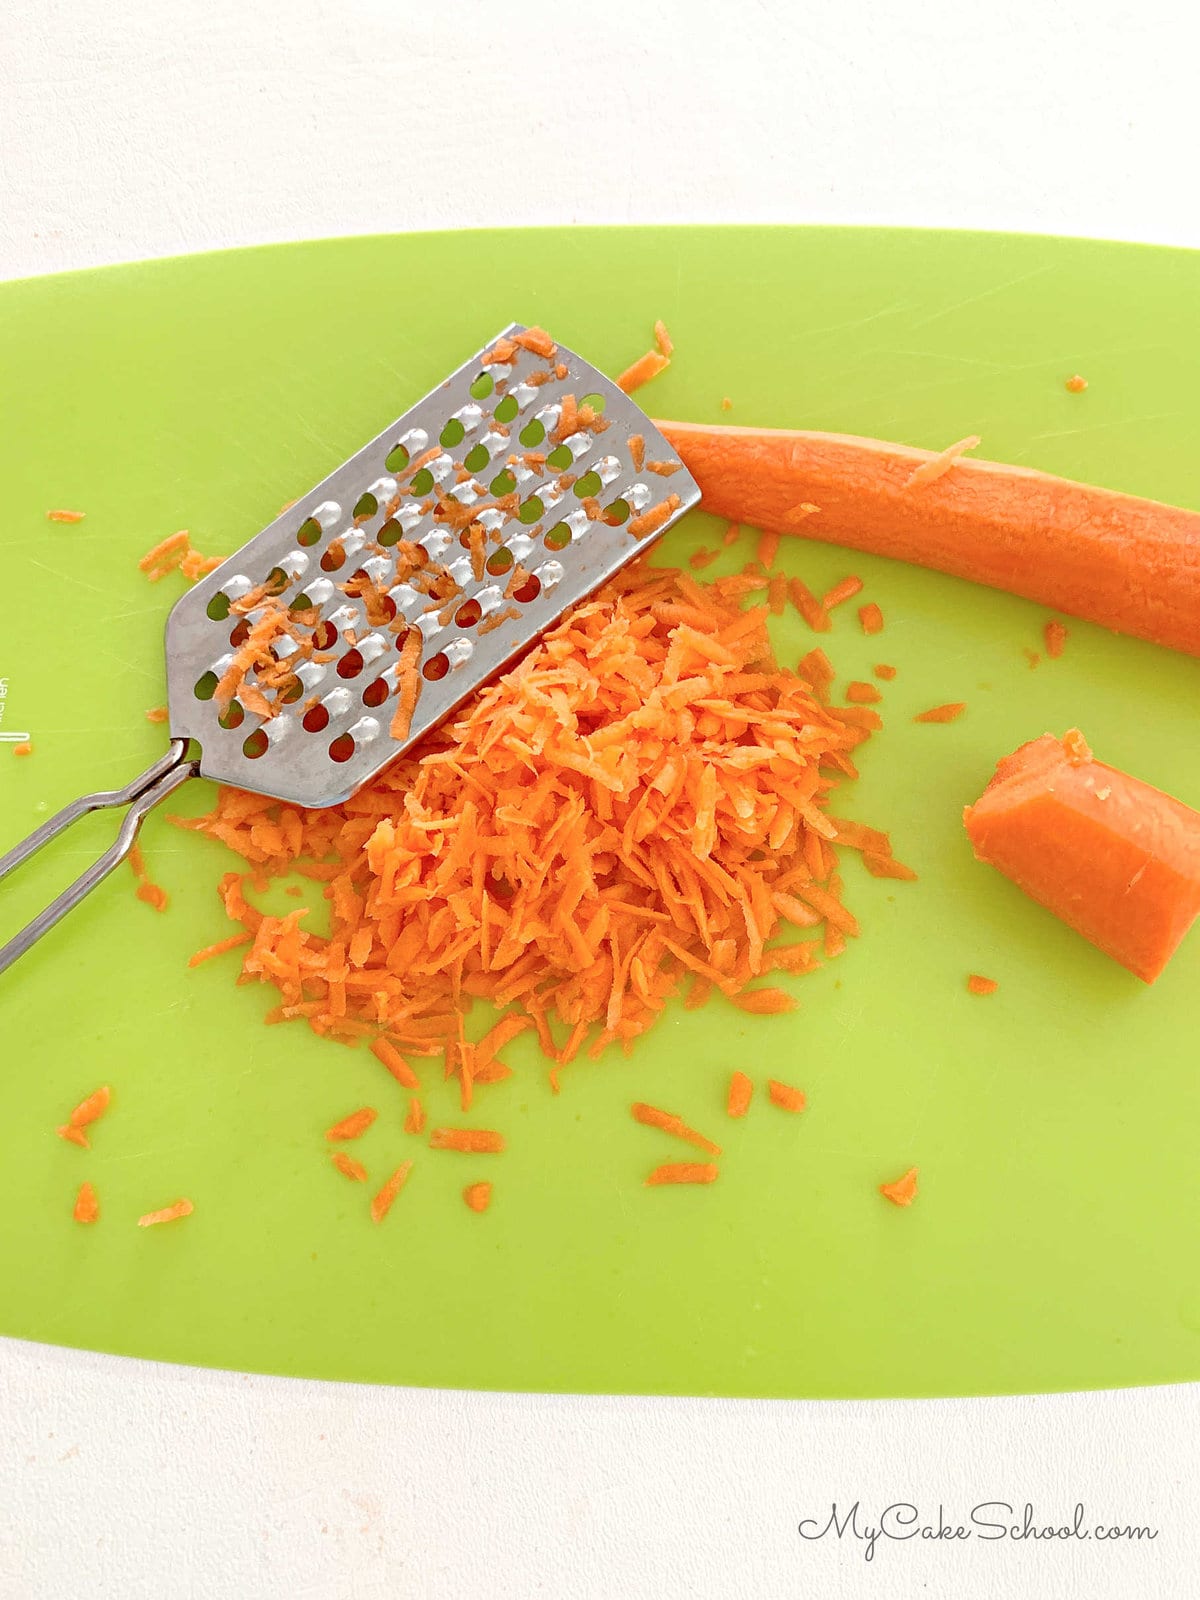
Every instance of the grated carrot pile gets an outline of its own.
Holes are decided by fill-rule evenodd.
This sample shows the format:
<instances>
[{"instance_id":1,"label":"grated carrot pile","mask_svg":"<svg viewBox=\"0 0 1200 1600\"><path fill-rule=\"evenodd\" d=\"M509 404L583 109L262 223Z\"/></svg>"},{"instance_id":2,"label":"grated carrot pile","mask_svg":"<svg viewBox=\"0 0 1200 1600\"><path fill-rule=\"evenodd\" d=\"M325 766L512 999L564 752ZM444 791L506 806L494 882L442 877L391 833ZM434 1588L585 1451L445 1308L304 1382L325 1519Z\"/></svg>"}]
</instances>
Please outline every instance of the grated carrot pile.
<instances>
[{"instance_id":1,"label":"grated carrot pile","mask_svg":"<svg viewBox=\"0 0 1200 1600\"><path fill-rule=\"evenodd\" d=\"M556 1069L586 1049L594 1057L613 1041L628 1049L687 984L698 1004L714 989L760 1014L789 1009L795 1000L782 989L752 987L776 971L800 973L819 965L816 944L772 946L789 925L820 934L824 923L853 938L858 925L841 904L834 840L862 847L825 813L826 800L879 720L869 707L833 707L826 697L833 668L813 651L795 674L776 665L767 636L765 605L742 606L766 581L742 574L703 585L687 572L635 563L555 626L519 664L341 806L310 812L224 788L211 815L176 821L232 847L252 871L226 874L220 888L227 914L253 938L243 958L243 981L267 982L280 994L269 1021L304 1019L315 1032L350 1043L381 1038L404 1057L443 1056L469 1104L468 1077L482 1083L492 1068L457 1048L461 1016L478 999L532 1029ZM282 917L257 911L246 891L296 869L322 882L332 912L328 938L305 929L303 909ZM885 836L867 829L872 854L889 858Z\"/></svg>"}]
</instances>

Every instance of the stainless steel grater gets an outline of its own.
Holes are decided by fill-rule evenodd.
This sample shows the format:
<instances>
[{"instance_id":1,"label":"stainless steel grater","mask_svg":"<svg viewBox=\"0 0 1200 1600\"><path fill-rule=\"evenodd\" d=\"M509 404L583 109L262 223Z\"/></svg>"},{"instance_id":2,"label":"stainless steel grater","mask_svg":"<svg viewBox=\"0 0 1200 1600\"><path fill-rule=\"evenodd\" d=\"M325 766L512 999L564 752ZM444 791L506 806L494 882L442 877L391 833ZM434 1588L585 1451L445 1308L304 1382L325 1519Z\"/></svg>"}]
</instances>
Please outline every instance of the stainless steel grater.
<instances>
[{"instance_id":1,"label":"stainless steel grater","mask_svg":"<svg viewBox=\"0 0 1200 1600\"><path fill-rule=\"evenodd\" d=\"M698 487L642 410L599 370L537 331L514 323L186 594L167 617L166 638L170 749L125 789L85 795L0 859L0 880L85 813L105 807L129 807L113 846L0 951L1 973L129 855L147 811L194 774L312 809L340 804L521 653L568 610L628 563L701 497ZM403 715L415 685L419 689L410 720ZM244 668L249 645L257 650L254 665Z\"/></svg>"}]
</instances>

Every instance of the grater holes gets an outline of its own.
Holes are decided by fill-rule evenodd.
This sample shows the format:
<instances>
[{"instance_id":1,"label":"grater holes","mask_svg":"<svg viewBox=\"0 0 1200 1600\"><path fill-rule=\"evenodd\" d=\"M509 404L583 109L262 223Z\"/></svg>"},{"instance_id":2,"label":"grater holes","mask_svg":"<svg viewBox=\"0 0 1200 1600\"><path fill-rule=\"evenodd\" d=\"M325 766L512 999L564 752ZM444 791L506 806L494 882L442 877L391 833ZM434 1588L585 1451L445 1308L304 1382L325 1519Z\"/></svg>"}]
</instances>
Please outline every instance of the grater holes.
<instances>
[{"instance_id":1,"label":"grater holes","mask_svg":"<svg viewBox=\"0 0 1200 1600\"><path fill-rule=\"evenodd\" d=\"M299 527L296 537L297 542L301 547L309 548L317 544L322 536L322 528L315 518L309 517Z\"/></svg>"},{"instance_id":2,"label":"grater holes","mask_svg":"<svg viewBox=\"0 0 1200 1600\"><path fill-rule=\"evenodd\" d=\"M446 423L439 437L439 441L443 447L449 449L461 443L465 435L465 428L459 417L451 417Z\"/></svg>"},{"instance_id":3,"label":"grater holes","mask_svg":"<svg viewBox=\"0 0 1200 1600\"><path fill-rule=\"evenodd\" d=\"M264 728L258 727L243 742L242 748L243 754L247 759L255 760L261 757L267 750L269 743L268 736Z\"/></svg>"},{"instance_id":4,"label":"grater holes","mask_svg":"<svg viewBox=\"0 0 1200 1600\"><path fill-rule=\"evenodd\" d=\"M363 690L362 701L368 708L376 708L382 705L388 698L390 691L387 679L381 677L375 679Z\"/></svg>"},{"instance_id":5,"label":"grater holes","mask_svg":"<svg viewBox=\"0 0 1200 1600\"><path fill-rule=\"evenodd\" d=\"M507 395L496 406L493 414L496 421L505 424L511 421L517 416L519 409L519 403L513 395Z\"/></svg>"},{"instance_id":6,"label":"grater holes","mask_svg":"<svg viewBox=\"0 0 1200 1600\"><path fill-rule=\"evenodd\" d=\"M220 591L211 597L206 608L206 614L211 620L219 622L225 620L228 616L231 603L230 596Z\"/></svg>"},{"instance_id":7,"label":"grater holes","mask_svg":"<svg viewBox=\"0 0 1200 1600\"><path fill-rule=\"evenodd\" d=\"M604 413L606 405L606 396L596 392L584 395L579 403L580 409L587 407L596 413Z\"/></svg>"},{"instance_id":8,"label":"grater holes","mask_svg":"<svg viewBox=\"0 0 1200 1600\"><path fill-rule=\"evenodd\" d=\"M485 564L486 571L493 576L499 576L509 571L514 564L514 558L512 552L506 548L500 548L493 552L488 558Z\"/></svg>"},{"instance_id":9,"label":"grater holes","mask_svg":"<svg viewBox=\"0 0 1200 1600\"><path fill-rule=\"evenodd\" d=\"M605 523L614 526L621 526L628 520L630 513L630 506L626 500L619 498L612 502L603 510L602 519Z\"/></svg>"},{"instance_id":10,"label":"grater holes","mask_svg":"<svg viewBox=\"0 0 1200 1600\"><path fill-rule=\"evenodd\" d=\"M355 522L368 519L376 514L379 508L378 500L372 492L366 491L359 498L352 511L352 517Z\"/></svg>"},{"instance_id":11,"label":"grater holes","mask_svg":"<svg viewBox=\"0 0 1200 1600\"><path fill-rule=\"evenodd\" d=\"M523 525L532 525L543 515L545 508L542 500L538 495L533 495L519 506L518 519Z\"/></svg>"},{"instance_id":12,"label":"grater holes","mask_svg":"<svg viewBox=\"0 0 1200 1600\"><path fill-rule=\"evenodd\" d=\"M264 583L264 588L267 596L275 598L282 594L290 580L289 576L280 566L276 566L271 569Z\"/></svg>"},{"instance_id":13,"label":"grater holes","mask_svg":"<svg viewBox=\"0 0 1200 1600\"><path fill-rule=\"evenodd\" d=\"M516 487L516 480L512 472L505 468L493 478L489 486L491 493L498 498L513 492Z\"/></svg>"},{"instance_id":14,"label":"grater holes","mask_svg":"<svg viewBox=\"0 0 1200 1600\"><path fill-rule=\"evenodd\" d=\"M293 676L282 690L280 698L283 704L293 704L300 699L304 691L304 686L299 678Z\"/></svg>"},{"instance_id":15,"label":"grater holes","mask_svg":"<svg viewBox=\"0 0 1200 1600\"><path fill-rule=\"evenodd\" d=\"M403 444L396 443L385 459L385 465L392 473L401 471L409 465L409 452Z\"/></svg>"},{"instance_id":16,"label":"grater holes","mask_svg":"<svg viewBox=\"0 0 1200 1600\"><path fill-rule=\"evenodd\" d=\"M564 444L560 444L551 451L547 458L547 464L557 470L565 470L572 466L574 458L570 449Z\"/></svg>"},{"instance_id":17,"label":"grater holes","mask_svg":"<svg viewBox=\"0 0 1200 1600\"><path fill-rule=\"evenodd\" d=\"M381 527L376 536L376 542L384 548L391 548L403 538L404 531L400 523L393 518L388 518Z\"/></svg>"},{"instance_id":18,"label":"grater holes","mask_svg":"<svg viewBox=\"0 0 1200 1600\"><path fill-rule=\"evenodd\" d=\"M243 618L236 623L229 636L230 646L235 649L240 648L248 639L250 632L250 625L247 619Z\"/></svg>"},{"instance_id":19,"label":"grater holes","mask_svg":"<svg viewBox=\"0 0 1200 1600\"><path fill-rule=\"evenodd\" d=\"M203 701L210 701L214 697L218 682L217 674L209 670L201 676L194 685L193 692L196 699Z\"/></svg>"},{"instance_id":20,"label":"grater holes","mask_svg":"<svg viewBox=\"0 0 1200 1600\"><path fill-rule=\"evenodd\" d=\"M245 714L244 709L238 701L233 700L218 717L218 723L221 728L227 730L233 730L239 727L244 720Z\"/></svg>"},{"instance_id":21,"label":"grater holes","mask_svg":"<svg viewBox=\"0 0 1200 1600\"><path fill-rule=\"evenodd\" d=\"M326 619L318 623L313 633L313 641L314 647L317 651L324 652L331 650L337 642L338 637L337 628Z\"/></svg>"},{"instance_id":22,"label":"grater holes","mask_svg":"<svg viewBox=\"0 0 1200 1600\"><path fill-rule=\"evenodd\" d=\"M356 648L352 648L343 655L339 660L336 667L337 675L344 679L351 679L361 675L365 664L362 653Z\"/></svg>"},{"instance_id":23,"label":"grater holes","mask_svg":"<svg viewBox=\"0 0 1200 1600\"><path fill-rule=\"evenodd\" d=\"M482 471L488 464L490 459L488 451L482 443L476 443L464 458L464 466L469 472L476 473Z\"/></svg>"},{"instance_id":24,"label":"grater holes","mask_svg":"<svg viewBox=\"0 0 1200 1600\"><path fill-rule=\"evenodd\" d=\"M546 434L545 425L538 419L534 417L519 434L520 443L531 449L544 441Z\"/></svg>"},{"instance_id":25,"label":"grater holes","mask_svg":"<svg viewBox=\"0 0 1200 1600\"><path fill-rule=\"evenodd\" d=\"M346 552L341 542L335 540L322 555L320 562L321 568L327 572L339 571L346 561Z\"/></svg>"},{"instance_id":26,"label":"grater holes","mask_svg":"<svg viewBox=\"0 0 1200 1600\"><path fill-rule=\"evenodd\" d=\"M327 727L330 720L330 714L327 708L322 704L318 703L310 708L301 719L303 728L310 733L320 733Z\"/></svg>"},{"instance_id":27,"label":"grater holes","mask_svg":"<svg viewBox=\"0 0 1200 1600\"><path fill-rule=\"evenodd\" d=\"M470 599L463 604L454 615L454 623L461 628L467 628L475 626L482 618L482 610L478 602L474 599Z\"/></svg>"},{"instance_id":28,"label":"grater holes","mask_svg":"<svg viewBox=\"0 0 1200 1600\"><path fill-rule=\"evenodd\" d=\"M547 548L554 551L562 551L572 540L572 531L566 523L558 523L545 534L544 542Z\"/></svg>"},{"instance_id":29,"label":"grater holes","mask_svg":"<svg viewBox=\"0 0 1200 1600\"><path fill-rule=\"evenodd\" d=\"M355 751L355 741L349 733L342 733L331 742L328 748L328 753L331 760L338 764L342 764L350 760Z\"/></svg>"},{"instance_id":30,"label":"grater holes","mask_svg":"<svg viewBox=\"0 0 1200 1600\"><path fill-rule=\"evenodd\" d=\"M445 677L450 669L450 662L444 651L439 651L425 662L422 668L422 677L429 681L438 681Z\"/></svg>"},{"instance_id":31,"label":"grater holes","mask_svg":"<svg viewBox=\"0 0 1200 1600\"><path fill-rule=\"evenodd\" d=\"M528 604L535 600L541 592L542 586L540 579L535 575L530 575L522 585L512 593L512 598L520 604Z\"/></svg>"},{"instance_id":32,"label":"grater holes","mask_svg":"<svg viewBox=\"0 0 1200 1600\"><path fill-rule=\"evenodd\" d=\"M314 603L308 594L304 593L292 600L289 605L289 613L294 614L302 613L313 609Z\"/></svg>"},{"instance_id":33,"label":"grater holes","mask_svg":"<svg viewBox=\"0 0 1200 1600\"><path fill-rule=\"evenodd\" d=\"M492 393L495 386L492 376L486 372L481 372L471 385L469 391L472 397L478 400L487 399Z\"/></svg>"},{"instance_id":34,"label":"grater holes","mask_svg":"<svg viewBox=\"0 0 1200 1600\"><path fill-rule=\"evenodd\" d=\"M434 485L433 475L428 468L422 468L412 478L410 487L413 494L418 495L424 495L429 493Z\"/></svg>"},{"instance_id":35,"label":"grater holes","mask_svg":"<svg viewBox=\"0 0 1200 1600\"><path fill-rule=\"evenodd\" d=\"M601 478L598 473L593 470L586 473L577 480L572 487L574 495L581 499L595 496L603 487Z\"/></svg>"}]
</instances>

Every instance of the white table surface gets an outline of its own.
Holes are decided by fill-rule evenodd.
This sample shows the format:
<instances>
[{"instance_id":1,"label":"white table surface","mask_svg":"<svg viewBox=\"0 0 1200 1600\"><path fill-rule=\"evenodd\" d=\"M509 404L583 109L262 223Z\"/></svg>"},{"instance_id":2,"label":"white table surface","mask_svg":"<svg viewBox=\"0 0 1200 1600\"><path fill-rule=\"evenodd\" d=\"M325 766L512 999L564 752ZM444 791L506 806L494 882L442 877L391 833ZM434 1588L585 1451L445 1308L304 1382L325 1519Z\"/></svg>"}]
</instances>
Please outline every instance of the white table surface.
<instances>
[{"instance_id":1,"label":"white table surface","mask_svg":"<svg viewBox=\"0 0 1200 1600\"><path fill-rule=\"evenodd\" d=\"M537 0L290 0L115 0L10 0L0 17L0 278L241 243L356 232L506 223L764 220L953 225L1073 233L1200 246L1194 62L1177 0L984 3L973 0L614 1L574 9ZM1194 1596L1200 1544L1195 1513L1200 1387L1000 1400L834 1404L525 1397L360 1388L161 1367L0 1340L0 1600L256 1600L679 1597L1065 1597ZM1160 1533L1148 1544L886 1541L867 1564L861 1546L797 1537L801 1517L826 1517L833 1499L873 1515L895 1500L956 1521L982 1501L1033 1502L1040 1521L1066 1522L1080 1500L1090 1521L1151 1523ZM562 62L587 68L575 99Z\"/></svg>"}]
</instances>

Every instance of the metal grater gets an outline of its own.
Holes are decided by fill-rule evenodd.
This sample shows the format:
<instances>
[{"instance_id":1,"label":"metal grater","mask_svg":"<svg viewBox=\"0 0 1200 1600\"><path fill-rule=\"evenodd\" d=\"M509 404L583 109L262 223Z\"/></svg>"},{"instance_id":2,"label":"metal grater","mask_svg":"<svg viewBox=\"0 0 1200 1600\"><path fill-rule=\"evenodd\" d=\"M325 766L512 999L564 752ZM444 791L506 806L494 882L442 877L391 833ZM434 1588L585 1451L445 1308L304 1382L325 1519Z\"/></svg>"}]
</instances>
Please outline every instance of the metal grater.
<instances>
[{"instance_id":1,"label":"metal grater","mask_svg":"<svg viewBox=\"0 0 1200 1600\"><path fill-rule=\"evenodd\" d=\"M701 498L698 486L639 407L600 371L560 345L540 354L543 336L514 323L180 599L168 617L165 635L171 743L166 755L124 789L85 795L0 859L0 880L78 818L102 807L129 807L113 846L0 951L1 973L128 856L147 811L191 776L199 775L308 808L325 808L345 800L524 651L568 610L628 563ZM394 738L392 728L413 629L420 634L419 693L406 734ZM257 624L274 632L267 659L228 695L235 654Z\"/></svg>"}]
</instances>

